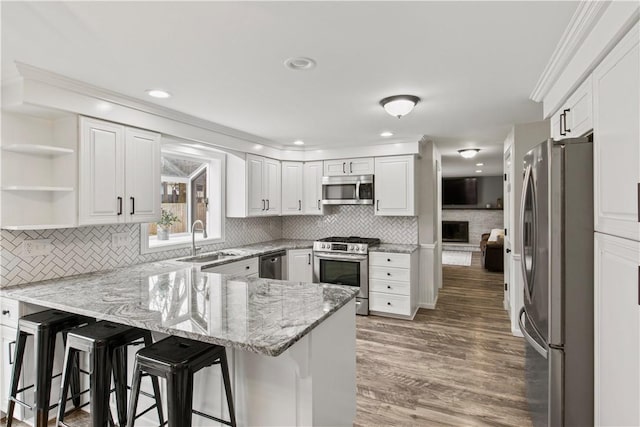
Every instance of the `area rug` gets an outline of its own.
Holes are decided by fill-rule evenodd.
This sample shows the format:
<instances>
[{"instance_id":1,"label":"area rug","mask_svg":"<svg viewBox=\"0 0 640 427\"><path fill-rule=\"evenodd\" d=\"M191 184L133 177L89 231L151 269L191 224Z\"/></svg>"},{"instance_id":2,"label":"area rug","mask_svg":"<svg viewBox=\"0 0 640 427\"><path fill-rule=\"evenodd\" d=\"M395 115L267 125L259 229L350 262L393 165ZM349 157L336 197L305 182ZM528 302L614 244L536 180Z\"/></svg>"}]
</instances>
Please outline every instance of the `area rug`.
<instances>
[{"instance_id":1,"label":"area rug","mask_svg":"<svg viewBox=\"0 0 640 427\"><path fill-rule=\"evenodd\" d=\"M470 266L472 259L472 252L468 251L442 251L442 264L447 265Z\"/></svg>"}]
</instances>

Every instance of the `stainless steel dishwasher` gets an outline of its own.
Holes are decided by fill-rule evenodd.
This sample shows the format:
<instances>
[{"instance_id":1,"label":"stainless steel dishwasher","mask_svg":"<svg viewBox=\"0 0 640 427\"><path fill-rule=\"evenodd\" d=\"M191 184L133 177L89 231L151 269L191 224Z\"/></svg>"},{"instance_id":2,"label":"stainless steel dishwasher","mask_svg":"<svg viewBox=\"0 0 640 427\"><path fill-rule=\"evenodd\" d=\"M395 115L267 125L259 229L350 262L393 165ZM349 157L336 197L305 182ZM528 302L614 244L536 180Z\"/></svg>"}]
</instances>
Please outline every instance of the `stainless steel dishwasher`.
<instances>
[{"instance_id":1,"label":"stainless steel dishwasher","mask_svg":"<svg viewBox=\"0 0 640 427\"><path fill-rule=\"evenodd\" d=\"M280 252L271 253L266 255L260 256L259 263L259 277L264 278L281 280L283 277L283 269L284 261L286 258L286 251L278 251Z\"/></svg>"}]
</instances>

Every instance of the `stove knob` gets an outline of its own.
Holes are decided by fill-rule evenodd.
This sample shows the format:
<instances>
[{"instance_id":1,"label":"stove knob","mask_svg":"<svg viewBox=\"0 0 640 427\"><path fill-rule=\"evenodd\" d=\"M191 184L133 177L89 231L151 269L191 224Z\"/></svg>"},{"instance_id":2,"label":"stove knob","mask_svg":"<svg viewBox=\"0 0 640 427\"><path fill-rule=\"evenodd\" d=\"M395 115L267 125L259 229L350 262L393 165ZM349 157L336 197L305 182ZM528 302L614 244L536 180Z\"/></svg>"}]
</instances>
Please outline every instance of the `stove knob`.
<instances>
[{"instance_id":1,"label":"stove knob","mask_svg":"<svg viewBox=\"0 0 640 427\"><path fill-rule=\"evenodd\" d=\"M349 251L353 251L354 250L354 246L352 245L351 244L348 248Z\"/></svg>"}]
</instances>

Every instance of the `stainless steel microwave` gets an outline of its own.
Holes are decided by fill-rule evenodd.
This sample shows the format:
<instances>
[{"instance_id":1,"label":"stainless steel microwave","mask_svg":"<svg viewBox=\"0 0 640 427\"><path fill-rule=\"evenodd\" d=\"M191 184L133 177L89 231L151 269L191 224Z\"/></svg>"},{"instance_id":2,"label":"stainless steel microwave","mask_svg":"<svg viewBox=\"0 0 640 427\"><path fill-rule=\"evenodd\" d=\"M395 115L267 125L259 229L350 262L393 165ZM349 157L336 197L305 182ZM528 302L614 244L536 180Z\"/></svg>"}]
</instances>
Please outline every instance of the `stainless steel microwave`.
<instances>
[{"instance_id":1,"label":"stainless steel microwave","mask_svg":"<svg viewBox=\"0 0 640 427\"><path fill-rule=\"evenodd\" d=\"M322 178L322 187L323 205L372 205L374 202L374 175L360 175L358 176L326 176Z\"/></svg>"}]
</instances>

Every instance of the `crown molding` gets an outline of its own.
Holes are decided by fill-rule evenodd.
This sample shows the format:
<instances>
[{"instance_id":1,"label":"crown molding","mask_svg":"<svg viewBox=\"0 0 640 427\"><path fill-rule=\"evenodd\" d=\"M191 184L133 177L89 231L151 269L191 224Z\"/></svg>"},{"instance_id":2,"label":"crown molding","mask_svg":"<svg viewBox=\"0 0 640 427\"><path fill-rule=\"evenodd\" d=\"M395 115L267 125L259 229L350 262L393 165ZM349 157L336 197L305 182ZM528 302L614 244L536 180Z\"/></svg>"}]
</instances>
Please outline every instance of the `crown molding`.
<instances>
[{"instance_id":1,"label":"crown molding","mask_svg":"<svg viewBox=\"0 0 640 427\"><path fill-rule=\"evenodd\" d=\"M231 137L243 140L251 143L265 145L280 150L286 147L268 139L221 125L152 103L105 89L46 70L16 61L16 66L23 79L35 81L76 93L93 97L100 100L154 115L159 117L166 118Z\"/></svg>"},{"instance_id":2,"label":"crown molding","mask_svg":"<svg viewBox=\"0 0 640 427\"><path fill-rule=\"evenodd\" d=\"M533 101L542 102L544 98L556 82L563 71L579 49L606 9L610 4L610 2L596 1L581 1L578 6L546 66L538 80L530 96Z\"/></svg>"}]
</instances>

